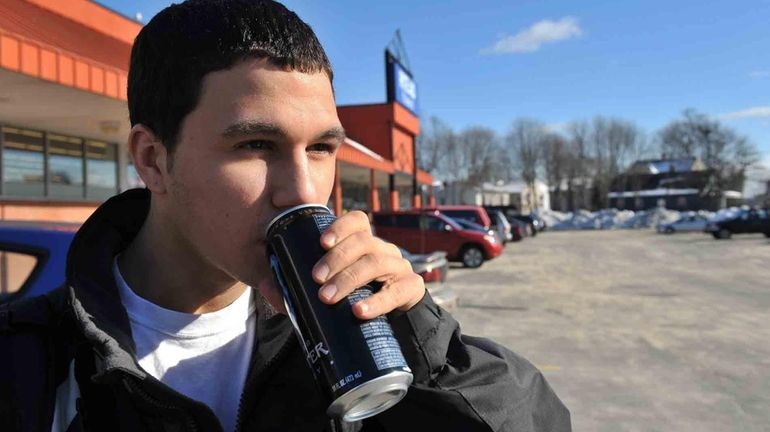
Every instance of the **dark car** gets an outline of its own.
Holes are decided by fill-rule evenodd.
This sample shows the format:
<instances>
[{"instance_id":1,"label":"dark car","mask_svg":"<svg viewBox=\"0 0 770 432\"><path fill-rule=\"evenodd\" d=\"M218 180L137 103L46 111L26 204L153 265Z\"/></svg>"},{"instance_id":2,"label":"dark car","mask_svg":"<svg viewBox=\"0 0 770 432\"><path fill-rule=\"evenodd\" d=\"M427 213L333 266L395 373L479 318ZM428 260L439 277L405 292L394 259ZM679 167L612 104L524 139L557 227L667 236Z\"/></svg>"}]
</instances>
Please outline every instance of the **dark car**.
<instances>
[{"instance_id":1,"label":"dark car","mask_svg":"<svg viewBox=\"0 0 770 432\"><path fill-rule=\"evenodd\" d=\"M411 252L420 254L441 251L447 252L447 258L451 261L459 261L468 267L478 267L485 261L499 256L502 252L503 247L496 235L491 235L486 231L479 231L464 229L454 220L436 210L429 212L422 210L412 210L393 212L381 212L373 214L373 225L377 236L404 248Z\"/></svg>"},{"instance_id":2,"label":"dark car","mask_svg":"<svg viewBox=\"0 0 770 432\"><path fill-rule=\"evenodd\" d=\"M44 294L64 284L67 252L70 244L78 228L77 224L57 224L41 222L24 222L2 221L0 225L0 302L12 301Z\"/></svg>"},{"instance_id":3,"label":"dark car","mask_svg":"<svg viewBox=\"0 0 770 432\"><path fill-rule=\"evenodd\" d=\"M770 237L770 217L767 209L755 209L744 209L733 216L711 221L706 226L704 232L712 234L715 239L728 239L734 234L763 233L766 237Z\"/></svg>"},{"instance_id":4,"label":"dark car","mask_svg":"<svg viewBox=\"0 0 770 432\"><path fill-rule=\"evenodd\" d=\"M421 276L425 283L426 288L433 298L434 302L445 309L452 309L458 304L458 298L454 291L445 283L449 267L445 252L435 252L428 254L413 254L402 248L400 248L403 257L409 261L412 266L413 271Z\"/></svg>"},{"instance_id":5,"label":"dark car","mask_svg":"<svg viewBox=\"0 0 770 432\"><path fill-rule=\"evenodd\" d=\"M535 236L539 232L546 230L546 223L536 213L524 214L520 213L518 209L514 206L484 206L484 209L488 212L501 211L512 225L516 220L526 224L526 230L525 234L529 236Z\"/></svg>"}]
</instances>

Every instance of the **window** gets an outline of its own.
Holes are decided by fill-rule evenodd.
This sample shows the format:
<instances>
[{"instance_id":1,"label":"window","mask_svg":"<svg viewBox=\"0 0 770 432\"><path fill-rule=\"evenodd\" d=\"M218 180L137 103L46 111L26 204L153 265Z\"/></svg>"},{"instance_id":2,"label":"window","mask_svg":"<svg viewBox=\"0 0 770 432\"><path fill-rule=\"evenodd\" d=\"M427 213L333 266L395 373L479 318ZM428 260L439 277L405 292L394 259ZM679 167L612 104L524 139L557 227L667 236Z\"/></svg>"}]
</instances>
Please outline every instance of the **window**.
<instances>
[{"instance_id":1,"label":"window","mask_svg":"<svg viewBox=\"0 0 770 432\"><path fill-rule=\"evenodd\" d=\"M419 216L411 214L405 214L401 215L396 215L396 226L402 228L415 228L415 229L419 228Z\"/></svg>"},{"instance_id":2,"label":"window","mask_svg":"<svg viewBox=\"0 0 770 432\"><path fill-rule=\"evenodd\" d=\"M42 132L32 131L8 127L2 127L3 141L4 146L2 167L4 187L3 193L7 196L30 197L43 197L45 193L44 158L44 141Z\"/></svg>"},{"instance_id":3,"label":"window","mask_svg":"<svg viewBox=\"0 0 770 432\"><path fill-rule=\"evenodd\" d=\"M52 133L43 132L8 126L1 126L0 131L0 140L2 144L2 195L6 197L39 198L48 197L69 200L103 200L115 194L118 188L117 159L117 145L115 144Z\"/></svg>"},{"instance_id":4,"label":"window","mask_svg":"<svg viewBox=\"0 0 770 432\"><path fill-rule=\"evenodd\" d=\"M115 145L99 141L89 140L86 144L87 189L86 197L94 199L105 199L114 195L117 191L117 163L116 156L117 154Z\"/></svg>"},{"instance_id":5,"label":"window","mask_svg":"<svg viewBox=\"0 0 770 432\"><path fill-rule=\"evenodd\" d=\"M454 219L459 219L466 220L470 222L479 223L479 218L478 214L474 211L464 210L441 210L441 212Z\"/></svg>"},{"instance_id":6,"label":"window","mask_svg":"<svg viewBox=\"0 0 770 432\"><path fill-rule=\"evenodd\" d=\"M48 134L49 146L48 157L49 191L49 195L54 197L65 198L77 198L79 199L84 197L83 183L83 143L81 139L52 134Z\"/></svg>"},{"instance_id":7,"label":"window","mask_svg":"<svg viewBox=\"0 0 770 432\"><path fill-rule=\"evenodd\" d=\"M441 219L434 216L424 216L424 225L425 229L435 231L444 231L446 223Z\"/></svg>"},{"instance_id":8,"label":"window","mask_svg":"<svg viewBox=\"0 0 770 432\"><path fill-rule=\"evenodd\" d=\"M392 226L394 225L393 220L393 216L389 215L374 215L373 217L373 221L374 225L383 226L383 227L388 226Z\"/></svg>"},{"instance_id":9,"label":"window","mask_svg":"<svg viewBox=\"0 0 770 432\"><path fill-rule=\"evenodd\" d=\"M685 209L687 206L687 198L683 196L681 196L677 198L677 206L681 209Z\"/></svg>"},{"instance_id":10,"label":"window","mask_svg":"<svg viewBox=\"0 0 770 432\"><path fill-rule=\"evenodd\" d=\"M5 251L0 250L0 301L18 292L24 285L33 273L38 263L38 258L33 255L15 252Z\"/></svg>"}]
</instances>

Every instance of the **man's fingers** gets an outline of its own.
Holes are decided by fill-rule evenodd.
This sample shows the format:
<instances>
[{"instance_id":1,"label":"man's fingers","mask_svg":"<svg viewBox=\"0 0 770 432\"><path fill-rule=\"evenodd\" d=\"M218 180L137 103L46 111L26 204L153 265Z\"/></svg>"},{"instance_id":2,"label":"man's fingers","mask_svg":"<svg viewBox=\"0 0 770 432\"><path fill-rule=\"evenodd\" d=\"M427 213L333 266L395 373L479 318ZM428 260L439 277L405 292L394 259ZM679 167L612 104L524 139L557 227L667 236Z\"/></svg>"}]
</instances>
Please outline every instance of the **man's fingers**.
<instances>
[{"instance_id":1,"label":"man's fingers","mask_svg":"<svg viewBox=\"0 0 770 432\"><path fill-rule=\"evenodd\" d=\"M379 291L375 293L367 299L356 303L353 307L354 315L363 320L372 319L390 312L397 308L401 310L408 310L416 304L421 299L425 292L425 288L423 280L419 275L412 273L389 284L387 284ZM416 299L411 303L404 303L408 299Z\"/></svg>"},{"instance_id":2,"label":"man's fingers","mask_svg":"<svg viewBox=\"0 0 770 432\"><path fill-rule=\"evenodd\" d=\"M317 283L325 283L345 268L353 264L362 257L368 254L374 254L390 256L401 258L401 254L397 247L373 236L368 232L359 231L350 235L339 243L325 254L325 256L313 267L313 277Z\"/></svg>"},{"instance_id":3,"label":"man's fingers","mask_svg":"<svg viewBox=\"0 0 770 432\"><path fill-rule=\"evenodd\" d=\"M355 210L347 213L335 220L321 236L321 243L324 248L329 249L351 235L358 232L364 232L371 233L371 227L368 216L362 211Z\"/></svg>"},{"instance_id":4,"label":"man's fingers","mask_svg":"<svg viewBox=\"0 0 770 432\"><path fill-rule=\"evenodd\" d=\"M326 304L333 304L339 301L356 289L376 279L385 280L394 275L399 275L411 270L409 263L403 258L380 254L366 254L352 264L345 267L326 282L320 289L319 296Z\"/></svg>"}]
</instances>

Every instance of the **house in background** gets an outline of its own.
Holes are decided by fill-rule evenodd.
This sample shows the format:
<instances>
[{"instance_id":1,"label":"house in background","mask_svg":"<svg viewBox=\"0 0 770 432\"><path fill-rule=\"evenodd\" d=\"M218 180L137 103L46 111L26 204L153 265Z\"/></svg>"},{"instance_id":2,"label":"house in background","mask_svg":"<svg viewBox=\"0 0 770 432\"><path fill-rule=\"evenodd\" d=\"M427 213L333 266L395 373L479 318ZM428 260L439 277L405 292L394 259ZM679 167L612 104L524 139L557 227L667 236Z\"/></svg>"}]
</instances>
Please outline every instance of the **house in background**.
<instances>
[{"instance_id":1,"label":"house in background","mask_svg":"<svg viewBox=\"0 0 770 432\"><path fill-rule=\"evenodd\" d=\"M715 172L707 167L702 161L696 158L641 160L634 163L625 173L618 176L613 180L608 195L609 206L620 209L639 210L661 207L677 210L716 210L727 206L742 204L743 194L738 191L718 191L715 187Z\"/></svg>"},{"instance_id":2,"label":"house in background","mask_svg":"<svg viewBox=\"0 0 770 432\"><path fill-rule=\"evenodd\" d=\"M460 182L446 183L437 195L437 203L442 204L460 204L502 206L512 206L518 209L522 214L528 214L534 211L551 210L550 194L548 185L540 180L536 180L533 187L521 181L489 183L483 183L481 187L467 185Z\"/></svg>"}]
</instances>

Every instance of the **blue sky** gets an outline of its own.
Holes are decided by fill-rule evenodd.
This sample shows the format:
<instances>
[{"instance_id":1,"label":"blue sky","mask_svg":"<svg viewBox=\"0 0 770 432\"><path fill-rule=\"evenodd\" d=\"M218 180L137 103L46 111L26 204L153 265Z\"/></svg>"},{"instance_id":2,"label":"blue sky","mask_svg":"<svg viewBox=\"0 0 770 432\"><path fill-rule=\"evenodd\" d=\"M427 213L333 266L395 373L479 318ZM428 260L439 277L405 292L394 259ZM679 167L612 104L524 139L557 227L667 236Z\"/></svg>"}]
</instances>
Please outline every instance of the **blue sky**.
<instances>
[{"instance_id":1,"label":"blue sky","mask_svg":"<svg viewBox=\"0 0 770 432\"><path fill-rule=\"evenodd\" d=\"M312 25L326 49L335 69L335 87L339 104L373 103L385 101L383 50L396 29L400 29L418 87L422 116L436 115L457 129L472 125L489 126L504 135L513 119L522 116L534 118L556 127L577 119L589 119L595 115L616 116L635 122L651 134L689 107L719 118L757 143L770 165L770 4L770 0L584 1L506 0L342 1L290 0L284 3ZM159 0L99 0L104 4L130 17L141 11L144 23L170 2Z\"/></svg>"}]
</instances>

